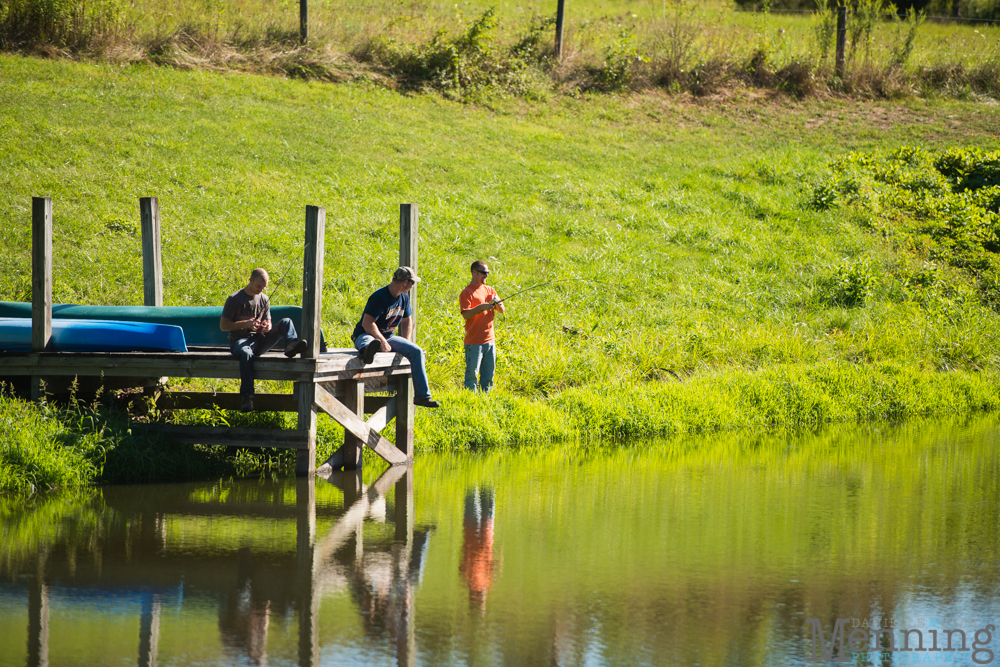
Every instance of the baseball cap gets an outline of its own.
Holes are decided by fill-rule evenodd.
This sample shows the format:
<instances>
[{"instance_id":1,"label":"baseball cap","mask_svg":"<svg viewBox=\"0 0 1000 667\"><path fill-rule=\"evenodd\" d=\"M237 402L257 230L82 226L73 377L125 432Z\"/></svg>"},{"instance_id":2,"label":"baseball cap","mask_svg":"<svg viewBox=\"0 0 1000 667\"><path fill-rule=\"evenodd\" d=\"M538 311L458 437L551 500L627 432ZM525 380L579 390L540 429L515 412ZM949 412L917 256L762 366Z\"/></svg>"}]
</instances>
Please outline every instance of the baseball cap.
<instances>
[{"instance_id":1,"label":"baseball cap","mask_svg":"<svg viewBox=\"0 0 1000 667\"><path fill-rule=\"evenodd\" d=\"M416 283L421 282L421 278L417 276L415 271L411 268L407 266L401 266L394 271L393 278L395 281L410 280Z\"/></svg>"}]
</instances>

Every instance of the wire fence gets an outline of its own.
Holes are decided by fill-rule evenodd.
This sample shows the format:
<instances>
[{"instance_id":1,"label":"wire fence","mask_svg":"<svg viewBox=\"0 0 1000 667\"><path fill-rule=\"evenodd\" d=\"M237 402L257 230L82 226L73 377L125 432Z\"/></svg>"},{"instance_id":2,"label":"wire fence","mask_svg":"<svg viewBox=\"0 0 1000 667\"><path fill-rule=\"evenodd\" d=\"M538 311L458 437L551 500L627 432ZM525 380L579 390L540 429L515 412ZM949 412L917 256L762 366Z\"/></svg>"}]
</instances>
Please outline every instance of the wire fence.
<instances>
[{"instance_id":1,"label":"wire fence","mask_svg":"<svg viewBox=\"0 0 1000 667\"><path fill-rule=\"evenodd\" d=\"M925 20L946 23L977 23L1000 24L1000 19L975 18L946 16L938 15L924 15ZM742 13L762 15L767 14L813 15L818 14L817 10L797 9L771 9L767 11L743 8L736 7L735 11ZM894 17L901 17L903 14L891 12L887 12L882 15L883 19L891 20Z\"/></svg>"}]
</instances>

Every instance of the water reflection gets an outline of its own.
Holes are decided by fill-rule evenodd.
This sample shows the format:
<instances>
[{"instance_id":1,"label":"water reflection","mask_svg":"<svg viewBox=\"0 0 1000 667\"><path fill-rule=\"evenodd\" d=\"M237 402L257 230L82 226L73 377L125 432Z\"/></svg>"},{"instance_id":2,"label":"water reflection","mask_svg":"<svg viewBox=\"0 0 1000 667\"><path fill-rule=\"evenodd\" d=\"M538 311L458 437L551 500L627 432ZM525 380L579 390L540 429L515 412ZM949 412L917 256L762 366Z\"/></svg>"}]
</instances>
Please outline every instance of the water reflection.
<instances>
[{"instance_id":1,"label":"water reflection","mask_svg":"<svg viewBox=\"0 0 1000 667\"><path fill-rule=\"evenodd\" d=\"M30 538L21 546L8 543L4 555L5 593L27 597L27 654L19 661L6 638L0 651L0 664L94 664L121 659L111 651L97 660L68 650L65 639L50 632L53 600L69 615L111 611L118 617L138 616L137 665L158 665L164 608L175 608L174 617L183 616L189 605L200 618L206 606L215 606L220 649L214 661L256 665L268 665L272 617L297 619L297 665L320 664L320 602L325 590L349 590L372 636L387 635L396 645L399 665L414 663L413 604L432 527L414 524L412 468L390 467L368 486L359 472L337 474L328 479L306 479L285 483L233 483L227 486L181 485L168 487L108 488L90 498L75 514L90 518L78 524L67 521L68 531L31 549ZM389 525L392 530L365 531L366 524ZM206 652L203 644L187 654L187 659ZM199 620L196 635L203 641L206 627ZM330 495L331 487L341 491L341 503ZM288 664L287 646L276 662ZM6 524L4 533L16 532L17 525ZM317 504L317 484L326 499Z\"/></svg>"},{"instance_id":2,"label":"water reflection","mask_svg":"<svg viewBox=\"0 0 1000 667\"><path fill-rule=\"evenodd\" d=\"M569 446L422 455L413 467L340 473L329 480L282 480L99 489L80 495L54 494L22 504L0 500L0 665L354 665L811 665L813 618L829 639L838 621L921 623L926 642L933 627L961 628L972 641L976 630L997 622L1000 607L1000 433L994 416L975 421L827 429L819 434L759 436L728 434L622 446ZM972 662L970 653L921 654L921 662ZM899 663L916 654L872 654L859 662Z\"/></svg>"},{"instance_id":3,"label":"water reflection","mask_svg":"<svg viewBox=\"0 0 1000 667\"><path fill-rule=\"evenodd\" d=\"M495 492L489 487L482 489L473 488L466 493L463 526L462 561L460 571L468 586L470 607L485 611L488 592L493 582L495 565L493 552Z\"/></svg>"}]
</instances>

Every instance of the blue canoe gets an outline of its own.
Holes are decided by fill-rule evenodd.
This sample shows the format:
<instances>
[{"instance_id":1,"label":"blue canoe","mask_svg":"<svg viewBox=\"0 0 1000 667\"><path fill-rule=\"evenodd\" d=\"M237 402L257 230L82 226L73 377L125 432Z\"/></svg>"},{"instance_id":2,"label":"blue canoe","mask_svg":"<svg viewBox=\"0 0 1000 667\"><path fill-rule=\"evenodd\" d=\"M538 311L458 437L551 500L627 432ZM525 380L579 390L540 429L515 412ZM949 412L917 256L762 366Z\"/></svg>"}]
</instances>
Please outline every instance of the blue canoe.
<instances>
[{"instance_id":1,"label":"blue canoe","mask_svg":"<svg viewBox=\"0 0 1000 667\"><path fill-rule=\"evenodd\" d=\"M162 351L187 352L183 328L176 326L138 322L115 321L52 319L52 351L89 352ZM0 318L0 351L15 352L31 352L32 322L30 318Z\"/></svg>"}]
</instances>

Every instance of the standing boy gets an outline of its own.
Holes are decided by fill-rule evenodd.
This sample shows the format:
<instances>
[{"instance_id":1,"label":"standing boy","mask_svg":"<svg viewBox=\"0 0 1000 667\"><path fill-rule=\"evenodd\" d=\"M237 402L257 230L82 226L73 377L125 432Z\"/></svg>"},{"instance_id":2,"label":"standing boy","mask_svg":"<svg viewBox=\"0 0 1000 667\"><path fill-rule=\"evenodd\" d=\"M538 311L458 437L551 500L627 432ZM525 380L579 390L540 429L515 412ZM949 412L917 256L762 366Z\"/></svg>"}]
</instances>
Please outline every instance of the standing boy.
<instances>
[{"instance_id":1,"label":"standing boy","mask_svg":"<svg viewBox=\"0 0 1000 667\"><path fill-rule=\"evenodd\" d=\"M477 374L479 390L487 393L492 388L496 361L496 355L494 331L494 320L496 312L504 313L504 305L498 298L496 291L490 286L485 284L490 270L485 263L477 260L471 264L471 283L460 293L459 302L462 315L465 320L466 335L464 340L466 360L464 386L471 391L477 391Z\"/></svg>"}]
</instances>

